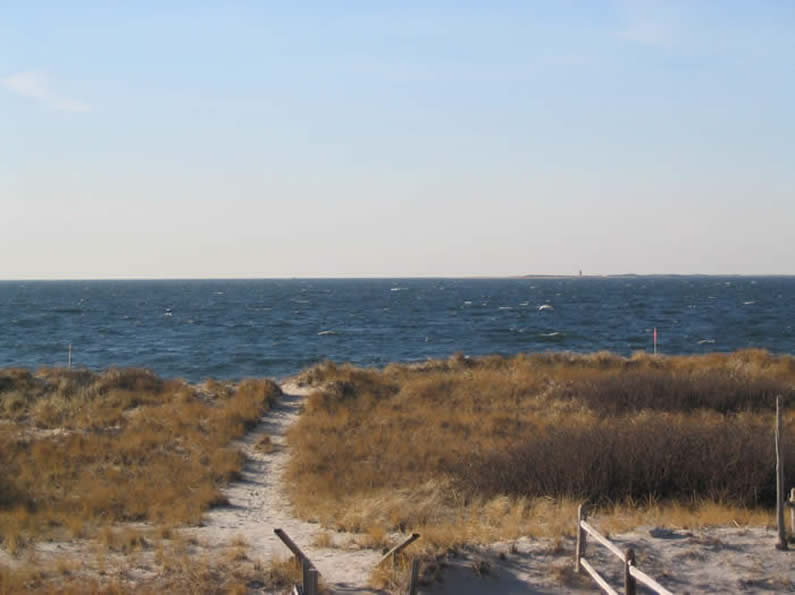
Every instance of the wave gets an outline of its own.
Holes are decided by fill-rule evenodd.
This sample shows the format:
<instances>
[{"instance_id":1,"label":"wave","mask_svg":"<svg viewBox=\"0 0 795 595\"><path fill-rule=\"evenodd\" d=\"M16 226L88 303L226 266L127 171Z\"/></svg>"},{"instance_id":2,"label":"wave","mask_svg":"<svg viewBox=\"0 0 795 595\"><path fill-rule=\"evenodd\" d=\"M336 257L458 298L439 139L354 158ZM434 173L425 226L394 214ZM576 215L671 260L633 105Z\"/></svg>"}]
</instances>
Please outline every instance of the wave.
<instances>
[{"instance_id":1,"label":"wave","mask_svg":"<svg viewBox=\"0 0 795 595\"><path fill-rule=\"evenodd\" d=\"M323 330L317 333L318 336L326 336L335 335L339 334L336 331L332 330Z\"/></svg>"},{"instance_id":2,"label":"wave","mask_svg":"<svg viewBox=\"0 0 795 595\"><path fill-rule=\"evenodd\" d=\"M541 333L537 336L550 340L561 340L565 338L565 336L562 332L555 331L547 333Z\"/></svg>"},{"instance_id":3,"label":"wave","mask_svg":"<svg viewBox=\"0 0 795 595\"><path fill-rule=\"evenodd\" d=\"M550 304L543 304L539 306L538 307L538 311L554 311L554 307Z\"/></svg>"},{"instance_id":4,"label":"wave","mask_svg":"<svg viewBox=\"0 0 795 595\"><path fill-rule=\"evenodd\" d=\"M715 339L707 338L709 339L702 339L697 342L699 345L708 344L713 344L716 342Z\"/></svg>"}]
</instances>

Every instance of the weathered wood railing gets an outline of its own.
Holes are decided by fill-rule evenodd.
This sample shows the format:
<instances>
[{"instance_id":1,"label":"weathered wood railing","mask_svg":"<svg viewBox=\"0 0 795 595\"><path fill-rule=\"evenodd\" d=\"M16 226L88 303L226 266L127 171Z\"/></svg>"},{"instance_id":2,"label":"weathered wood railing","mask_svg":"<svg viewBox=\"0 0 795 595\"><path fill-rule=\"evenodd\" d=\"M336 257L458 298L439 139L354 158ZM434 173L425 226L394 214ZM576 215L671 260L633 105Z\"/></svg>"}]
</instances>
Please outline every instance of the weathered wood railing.
<instances>
[{"instance_id":1,"label":"weathered wood railing","mask_svg":"<svg viewBox=\"0 0 795 595\"><path fill-rule=\"evenodd\" d=\"M302 585L294 587L292 593L296 595L318 595L318 579L319 573L307 556L282 529L278 528L273 531L292 553L297 564L302 570ZM413 542L420 538L420 534L414 532L412 535L388 551L377 563L376 567L391 559L394 567L397 562L397 556ZM419 560L415 559L412 562L410 578L408 591L409 595L416 595L419 573Z\"/></svg>"},{"instance_id":2,"label":"weathered wood railing","mask_svg":"<svg viewBox=\"0 0 795 595\"><path fill-rule=\"evenodd\" d=\"M293 554L297 565L301 568L302 574L302 583L300 587L296 586L293 589L293 593L297 595L317 595L318 591L318 579L319 573L312 562L282 529L278 528L273 531Z\"/></svg>"},{"instance_id":3,"label":"weathered wood railing","mask_svg":"<svg viewBox=\"0 0 795 595\"><path fill-rule=\"evenodd\" d=\"M397 564L397 556L407 547L416 540L420 538L420 534L414 532L411 536L389 550L379 561L375 566L378 567L388 560L392 560L393 569ZM408 591L409 595L415 595L416 593L419 574L419 560L415 558L412 562Z\"/></svg>"},{"instance_id":4,"label":"weathered wood railing","mask_svg":"<svg viewBox=\"0 0 795 595\"><path fill-rule=\"evenodd\" d=\"M390 559L392 560L394 566L396 562L397 556L403 550L416 540L420 538L420 534L414 533L402 542L392 548L385 554L383 556L376 565L376 568L380 566L386 561Z\"/></svg>"},{"instance_id":5,"label":"weathered wood railing","mask_svg":"<svg viewBox=\"0 0 795 595\"><path fill-rule=\"evenodd\" d=\"M607 595L619 595L618 591L613 588L584 557L588 534L620 559L624 565L624 595L635 595L637 583L641 583L662 595L674 595L654 579L636 567L634 552L631 548L624 552L602 534L587 521L587 506L583 504L578 508L577 531L577 538L575 556L575 569L579 573L583 568Z\"/></svg>"}]
</instances>

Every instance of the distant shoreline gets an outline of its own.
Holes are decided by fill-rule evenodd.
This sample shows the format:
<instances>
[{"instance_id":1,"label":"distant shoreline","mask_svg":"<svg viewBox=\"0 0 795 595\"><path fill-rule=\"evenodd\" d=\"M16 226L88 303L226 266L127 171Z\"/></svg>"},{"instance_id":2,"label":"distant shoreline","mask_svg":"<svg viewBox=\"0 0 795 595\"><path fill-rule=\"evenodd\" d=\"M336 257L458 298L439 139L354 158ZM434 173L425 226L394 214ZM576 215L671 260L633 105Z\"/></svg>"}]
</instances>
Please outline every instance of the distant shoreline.
<instances>
[{"instance_id":1,"label":"distant shoreline","mask_svg":"<svg viewBox=\"0 0 795 595\"><path fill-rule=\"evenodd\" d=\"M517 279L623 279L646 278L747 278L790 278L795 277L793 274L760 274L756 275L746 274L710 274L690 273L686 274L666 273L638 274L632 273L626 273L622 274L609 274L599 275L595 274L581 275L549 275L529 274L511 277Z\"/></svg>"}]
</instances>

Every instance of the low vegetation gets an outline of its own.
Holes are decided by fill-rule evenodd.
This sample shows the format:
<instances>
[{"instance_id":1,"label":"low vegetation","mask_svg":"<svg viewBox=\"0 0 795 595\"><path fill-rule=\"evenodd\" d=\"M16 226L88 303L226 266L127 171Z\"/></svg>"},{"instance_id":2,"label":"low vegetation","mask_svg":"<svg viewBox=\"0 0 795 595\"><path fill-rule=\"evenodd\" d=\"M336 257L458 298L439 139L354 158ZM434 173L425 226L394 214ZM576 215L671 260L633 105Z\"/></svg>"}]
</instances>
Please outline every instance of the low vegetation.
<instances>
[{"instance_id":1,"label":"low vegetation","mask_svg":"<svg viewBox=\"0 0 795 595\"><path fill-rule=\"evenodd\" d=\"M427 548L528 535L571 535L577 502L585 500L600 505L608 526L620 530L623 518L642 523L694 525L729 522L769 522L774 493L773 413L777 394L795 404L795 358L753 349L729 354L664 358L641 353L627 359L606 352L586 355L558 353L470 359L458 354L449 360L413 365L391 365L380 371L325 363L306 371L301 380L318 388L308 399L305 413L288 437L294 452L289 472L294 484L294 498L300 514L349 530L421 531ZM786 474L795 478L795 439L785 445ZM795 417L790 406L785 421L787 436L795 436Z\"/></svg>"},{"instance_id":2,"label":"low vegetation","mask_svg":"<svg viewBox=\"0 0 795 595\"><path fill-rule=\"evenodd\" d=\"M235 385L210 381L199 387L177 380L165 382L147 370L111 370L101 374L60 369L44 369L34 374L27 370L11 369L0 371L0 533L3 548L13 554L31 540L101 535L102 529L118 522L141 521L164 527L198 522L203 511L224 501L221 488L241 471L242 455L229 444L259 420L281 392L278 386L269 380L245 380Z\"/></svg>"},{"instance_id":3,"label":"low vegetation","mask_svg":"<svg viewBox=\"0 0 795 595\"><path fill-rule=\"evenodd\" d=\"M437 554L462 545L532 536L553 536L559 544L572 534L576 507L583 499L597 505L601 529L613 533L639 525L770 524L774 497L773 414L777 394L785 398L785 474L795 478L795 358L749 349L735 353L685 357L547 354L476 358L458 355L446 360L368 370L326 362L304 372L298 380L315 388L300 419L287 436L293 452L288 472L294 502L300 515L360 534L359 545L384 548L395 543L393 532L419 531L423 537L406 555ZM103 373L58 369L4 369L0 375L0 548L19 564L0 568L0 592L237 592L288 585L295 569L279 560L268 564L252 561L242 541L216 560L202 558L204 550L184 538L177 526L198 523L204 510L224 502L222 487L239 475L244 461L233 444L269 410L282 391L269 379L195 385L178 380L164 380L145 370L110 370ZM39 568L31 542L88 538L96 549L96 560L59 559L54 568ZM405 569L373 575L375 586L397 588L405 582ZM146 560L150 578L126 575L136 560ZM254 447L266 453L277 447L265 436ZM315 545L332 544L331 532L318 532Z\"/></svg>"}]
</instances>

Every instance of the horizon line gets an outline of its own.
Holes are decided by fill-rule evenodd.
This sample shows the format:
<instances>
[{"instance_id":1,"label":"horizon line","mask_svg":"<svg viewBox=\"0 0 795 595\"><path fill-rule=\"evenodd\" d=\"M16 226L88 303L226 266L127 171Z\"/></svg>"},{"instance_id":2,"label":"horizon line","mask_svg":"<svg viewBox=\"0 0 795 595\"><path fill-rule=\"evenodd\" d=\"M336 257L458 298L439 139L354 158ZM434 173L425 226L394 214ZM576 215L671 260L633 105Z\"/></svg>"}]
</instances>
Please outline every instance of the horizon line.
<instances>
[{"instance_id":1,"label":"horizon line","mask_svg":"<svg viewBox=\"0 0 795 595\"><path fill-rule=\"evenodd\" d=\"M19 278L0 278L0 283L13 282L116 281L243 281L266 280L378 280L401 279L512 279L595 279L618 278L669 277L763 278L784 278L795 277L795 273L761 273L757 274L741 273L620 273L598 274L530 274L495 275L394 275L378 276L374 275L324 276L221 276L195 277L191 276L111 277L41 277Z\"/></svg>"}]
</instances>

